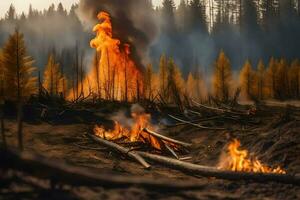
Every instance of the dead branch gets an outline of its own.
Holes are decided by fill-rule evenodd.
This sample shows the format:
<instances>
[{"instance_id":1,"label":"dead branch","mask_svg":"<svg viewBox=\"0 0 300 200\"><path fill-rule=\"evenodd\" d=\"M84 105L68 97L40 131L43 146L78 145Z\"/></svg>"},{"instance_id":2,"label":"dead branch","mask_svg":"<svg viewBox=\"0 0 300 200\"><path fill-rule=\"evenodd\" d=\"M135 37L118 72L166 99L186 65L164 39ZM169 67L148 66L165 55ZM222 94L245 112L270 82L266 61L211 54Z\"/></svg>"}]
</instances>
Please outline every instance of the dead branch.
<instances>
[{"instance_id":1,"label":"dead branch","mask_svg":"<svg viewBox=\"0 0 300 200\"><path fill-rule=\"evenodd\" d=\"M226 113L230 114L237 115L249 116L249 113L247 112L239 112L233 111L226 109L222 109L208 106L201 104L193 100L191 101L196 104L198 106L209 110L213 110L221 113Z\"/></svg>"},{"instance_id":2,"label":"dead branch","mask_svg":"<svg viewBox=\"0 0 300 200\"><path fill-rule=\"evenodd\" d=\"M117 144L106 140L101 138L94 135L89 134L88 136L94 141L101 144L116 150L124 154L125 154L134 159L142 165L143 165L144 168L149 169L151 166L139 155L134 152L135 151L130 151L130 149L123 147Z\"/></svg>"},{"instance_id":3,"label":"dead branch","mask_svg":"<svg viewBox=\"0 0 300 200\"><path fill-rule=\"evenodd\" d=\"M204 166L186 162L175 159L148 153L144 152L136 152L140 155L145 158L162 164L194 175L198 175L206 177L213 177L222 179L233 180L250 180L258 182L264 183L272 181L277 182L289 184L300 185L300 176L298 175L279 174L271 173L258 173L240 172L221 170L215 167Z\"/></svg>"},{"instance_id":4,"label":"dead branch","mask_svg":"<svg viewBox=\"0 0 300 200\"><path fill-rule=\"evenodd\" d=\"M191 125L198 128L210 130L226 130L225 128L221 128L207 127L197 124L193 123L192 122L181 119L178 118L174 116L169 114L168 116L180 122Z\"/></svg>"},{"instance_id":5,"label":"dead branch","mask_svg":"<svg viewBox=\"0 0 300 200\"><path fill-rule=\"evenodd\" d=\"M140 176L128 176L103 173L96 172L86 168L72 166L67 164L63 161L51 160L45 157L31 153L26 152L20 153L16 151L0 149L0 160L1 162L0 169L10 169L26 173L28 175L42 179L50 180L58 184L64 184L74 186L100 186L106 188L126 188L135 186L147 189L152 189L169 191L178 190L188 190L205 188L205 185L196 181L173 181L161 179L157 180L144 178Z\"/></svg>"},{"instance_id":6,"label":"dead branch","mask_svg":"<svg viewBox=\"0 0 300 200\"><path fill-rule=\"evenodd\" d=\"M144 131L151 135L161 139L165 141L166 141L176 144L186 147L188 147L192 146L192 144L184 142L170 138L166 136L162 135L158 133L148 129L149 128L144 128L143 131Z\"/></svg>"}]
</instances>

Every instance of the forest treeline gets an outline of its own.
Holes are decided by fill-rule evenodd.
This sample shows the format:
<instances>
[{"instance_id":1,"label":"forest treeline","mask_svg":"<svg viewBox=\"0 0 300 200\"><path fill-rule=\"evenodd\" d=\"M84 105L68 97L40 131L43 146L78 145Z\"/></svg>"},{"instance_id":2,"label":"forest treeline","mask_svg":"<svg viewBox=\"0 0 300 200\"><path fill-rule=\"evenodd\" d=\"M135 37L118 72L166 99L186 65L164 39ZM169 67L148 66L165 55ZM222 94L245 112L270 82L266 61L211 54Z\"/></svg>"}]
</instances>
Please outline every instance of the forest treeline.
<instances>
[{"instance_id":1,"label":"forest treeline","mask_svg":"<svg viewBox=\"0 0 300 200\"><path fill-rule=\"evenodd\" d=\"M141 0L140 4L148 4L142 8L149 16L148 23L151 18L157 29L156 35L148 48L150 60L158 60L162 52L171 57L178 63L186 77L189 71L199 67L210 73L210 68L221 48L230 56L233 69L240 69L246 59L250 60L256 65L261 58L266 63L272 57L279 58L283 57L289 61L300 57L298 49L300 42L299 38L300 32L300 0L189 0L191 1L182 0L176 8L173 0L163 0L162 6L154 8L150 0ZM81 10L74 4L68 12L61 4L52 5L47 9L39 11L30 6L28 13L17 13L12 4L4 18L0 22L0 45L4 44L10 33L18 26L27 41L28 50L36 59L36 66L42 69L48 59L49 52L56 51L56 57L64 68L64 72L71 72L75 59L75 50L76 45L88 55L92 55L88 44L93 34L83 26L77 14ZM87 56L86 61L91 60L91 56Z\"/></svg>"},{"instance_id":2,"label":"forest treeline","mask_svg":"<svg viewBox=\"0 0 300 200\"><path fill-rule=\"evenodd\" d=\"M279 59L271 58L268 63L264 63L261 59L257 65L253 65L249 60L246 60L242 68L238 73L232 70L231 62L223 50L221 50L212 67L213 72L209 78L198 69L189 72L186 78L172 57L167 57L164 53L160 58L157 71L152 64L147 65L143 77L143 87L140 91L138 100L149 100L153 102L158 101L168 104L174 104L182 106L187 105L193 100L204 102L213 98L223 102L228 102L241 92L241 96L242 100L252 100L256 101L270 99L284 100L300 98L300 61L296 59L290 62L284 59ZM1 102L8 101L12 101L24 103L27 99L33 95L37 96L46 95L52 97L74 101L80 98L94 98L94 100L99 100L97 91L90 91L90 96L83 96L83 83L86 73L83 67L83 55L79 56L78 48L76 48L76 58L75 72L70 78L64 74L62 66L56 58L53 53L49 54L47 63L43 71L39 71L34 65L34 58L29 55L25 45L24 36L17 28L14 33L10 36L3 47L0 52L0 90ZM93 63L93 69L97 69L100 66L96 59Z\"/></svg>"}]
</instances>

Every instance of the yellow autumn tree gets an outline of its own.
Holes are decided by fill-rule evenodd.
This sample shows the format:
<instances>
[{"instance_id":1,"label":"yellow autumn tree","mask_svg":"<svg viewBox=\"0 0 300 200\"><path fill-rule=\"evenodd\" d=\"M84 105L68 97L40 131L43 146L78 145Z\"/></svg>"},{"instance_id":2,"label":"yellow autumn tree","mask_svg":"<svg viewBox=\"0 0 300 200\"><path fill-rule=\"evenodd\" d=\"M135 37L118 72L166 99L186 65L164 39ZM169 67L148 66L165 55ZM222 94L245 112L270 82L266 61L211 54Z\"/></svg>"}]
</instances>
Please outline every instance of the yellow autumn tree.
<instances>
[{"instance_id":1,"label":"yellow autumn tree","mask_svg":"<svg viewBox=\"0 0 300 200\"><path fill-rule=\"evenodd\" d=\"M299 98L300 96L300 65L300 61L297 59L295 59L291 64L291 66L288 73L289 79L289 86L292 98Z\"/></svg>"},{"instance_id":2,"label":"yellow autumn tree","mask_svg":"<svg viewBox=\"0 0 300 200\"><path fill-rule=\"evenodd\" d=\"M197 101L201 101L205 98L206 94L206 89L204 80L203 80L200 72L196 72L194 73L190 72L188 75L188 77L186 83L186 94L188 98L193 99Z\"/></svg>"},{"instance_id":3,"label":"yellow autumn tree","mask_svg":"<svg viewBox=\"0 0 300 200\"><path fill-rule=\"evenodd\" d=\"M253 69L252 71L252 66L249 60L247 60L244 65L242 69L241 68L240 77L240 84L242 92L242 93L247 99L251 99L254 94L254 93L255 75Z\"/></svg>"},{"instance_id":4,"label":"yellow autumn tree","mask_svg":"<svg viewBox=\"0 0 300 200\"><path fill-rule=\"evenodd\" d=\"M278 61L277 63L278 67L276 75L276 93L275 97L281 100L288 98L289 94L289 90L288 73L288 65L285 59L280 59L279 63Z\"/></svg>"},{"instance_id":5,"label":"yellow autumn tree","mask_svg":"<svg viewBox=\"0 0 300 200\"><path fill-rule=\"evenodd\" d=\"M267 72L266 72L267 90L268 91L267 96L270 98L275 98L276 94L277 87L277 83L276 79L278 66L276 62L278 62L272 57L269 62Z\"/></svg>"},{"instance_id":6,"label":"yellow autumn tree","mask_svg":"<svg viewBox=\"0 0 300 200\"><path fill-rule=\"evenodd\" d=\"M185 84L182 74L178 66L177 66L172 58L170 58L168 62L168 77L167 88L168 102L178 104L176 105L181 106L182 104L182 100Z\"/></svg>"},{"instance_id":7,"label":"yellow autumn tree","mask_svg":"<svg viewBox=\"0 0 300 200\"><path fill-rule=\"evenodd\" d=\"M25 45L24 36L16 28L14 34L10 35L3 49L3 55L1 61L4 71L4 90L5 98L11 100L17 101L18 106L17 123L17 130L19 150L23 150L23 133L22 129L23 125L23 111L22 107L24 101L32 94L36 93L37 89L37 78L32 75L35 70L33 66L34 61L27 53Z\"/></svg>"},{"instance_id":8,"label":"yellow autumn tree","mask_svg":"<svg viewBox=\"0 0 300 200\"><path fill-rule=\"evenodd\" d=\"M214 94L217 99L222 101L226 101L229 99L230 95L230 91L232 87L231 88L232 76L231 65L229 60L226 56L223 50L222 50L219 55L214 65L213 82L213 90Z\"/></svg>"},{"instance_id":9,"label":"yellow autumn tree","mask_svg":"<svg viewBox=\"0 0 300 200\"><path fill-rule=\"evenodd\" d=\"M265 68L264 64L262 60L261 59L258 63L257 67L256 76L256 83L257 87L256 88L256 92L258 99L262 100L265 96L264 92L265 88Z\"/></svg>"},{"instance_id":10,"label":"yellow autumn tree","mask_svg":"<svg viewBox=\"0 0 300 200\"><path fill-rule=\"evenodd\" d=\"M43 87L48 91L51 96L55 95L59 95L65 92L63 86L66 85L66 78L62 75L61 70L59 65L55 60L54 56L51 54L48 59L48 62L45 68L44 72L43 83Z\"/></svg>"},{"instance_id":11,"label":"yellow autumn tree","mask_svg":"<svg viewBox=\"0 0 300 200\"><path fill-rule=\"evenodd\" d=\"M168 62L166 56L164 54L160 57L159 68L159 77L160 87L159 92L163 99L167 99L167 93L168 77Z\"/></svg>"},{"instance_id":12,"label":"yellow autumn tree","mask_svg":"<svg viewBox=\"0 0 300 200\"><path fill-rule=\"evenodd\" d=\"M153 71L152 64L148 64L145 70L144 81L144 94L146 99L151 99L153 95Z\"/></svg>"},{"instance_id":13,"label":"yellow autumn tree","mask_svg":"<svg viewBox=\"0 0 300 200\"><path fill-rule=\"evenodd\" d=\"M37 78L32 73L37 69L33 67L34 60L31 57L27 55L27 53L24 40L24 36L17 30L15 30L14 34L10 35L8 40L5 45L3 49L2 63L4 70L4 82L5 98L12 100L20 100L28 97L32 94L36 93L37 89Z\"/></svg>"}]
</instances>

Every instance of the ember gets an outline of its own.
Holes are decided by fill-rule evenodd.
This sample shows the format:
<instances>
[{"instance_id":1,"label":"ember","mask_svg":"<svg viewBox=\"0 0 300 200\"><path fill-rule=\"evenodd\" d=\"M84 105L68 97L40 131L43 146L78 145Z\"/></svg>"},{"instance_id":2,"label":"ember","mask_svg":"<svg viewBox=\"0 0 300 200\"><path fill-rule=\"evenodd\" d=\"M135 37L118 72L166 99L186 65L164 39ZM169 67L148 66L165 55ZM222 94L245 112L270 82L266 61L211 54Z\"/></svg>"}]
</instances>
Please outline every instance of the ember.
<instances>
[{"instance_id":1,"label":"ember","mask_svg":"<svg viewBox=\"0 0 300 200\"><path fill-rule=\"evenodd\" d=\"M234 171L243 171L247 172L264 173L272 173L285 174L286 172L278 166L277 168L272 168L263 164L256 158L250 158L247 150L241 150L239 149L241 145L239 140L235 139L228 145L228 150L229 156L228 161L227 159L225 163L223 159L221 162L220 168L224 169L228 169Z\"/></svg>"}]
</instances>

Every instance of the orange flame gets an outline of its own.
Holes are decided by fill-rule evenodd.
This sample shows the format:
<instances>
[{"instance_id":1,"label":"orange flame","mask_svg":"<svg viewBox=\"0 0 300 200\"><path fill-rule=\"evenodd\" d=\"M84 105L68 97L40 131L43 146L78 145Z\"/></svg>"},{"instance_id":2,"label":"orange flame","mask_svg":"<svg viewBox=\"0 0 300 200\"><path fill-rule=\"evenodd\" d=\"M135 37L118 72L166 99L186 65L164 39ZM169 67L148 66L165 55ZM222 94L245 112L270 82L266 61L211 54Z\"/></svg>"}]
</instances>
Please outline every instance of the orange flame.
<instances>
[{"instance_id":1,"label":"orange flame","mask_svg":"<svg viewBox=\"0 0 300 200\"><path fill-rule=\"evenodd\" d=\"M126 141L131 142L137 142L139 141L144 143L148 143L154 148L160 150L162 149L162 143L154 137L142 130L145 128L151 128L151 124L150 122L151 116L150 114L142 113L137 113L133 112L131 115L134 121L130 128L126 128L122 126L119 122L115 121L114 122L114 129L112 130L107 130L102 126L100 126L96 125L94 129L94 133L99 137L109 140L114 140L118 139L125 138ZM166 143L164 140L163 142Z\"/></svg>"},{"instance_id":2,"label":"orange flame","mask_svg":"<svg viewBox=\"0 0 300 200\"><path fill-rule=\"evenodd\" d=\"M257 158L251 159L249 157L248 151L246 150L240 150L240 141L236 139L235 139L229 144L228 149L229 156L229 160L225 165L227 166L223 166L220 168L225 168L234 171L243 171L247 172L264 173L274 173L285 174L286 172L278 166L279 167L273 168L269 167L261 163Z\"/></svg>"},{"instance_id":3,"label":"orange flame","mask_svg":"<svg viewBox=\"0 0 300 200\"><path fill-rule=\"evenodd\" d=\"M84 81L79 87L83 88L82 95L86 96L92 93L95 96L99 96L102 98L110 100L119 100L132 101L137 98L143 90L143 82L142 73L130 57L130 44L122 44L120 40L113 38L113 29L110 14L106 12L100 12L97 17L99 19L100 23L94 26L93 30L96 34L96 37L90 41L90 46L96 50L96 62Z\"/></svg>"}]
</instances>

